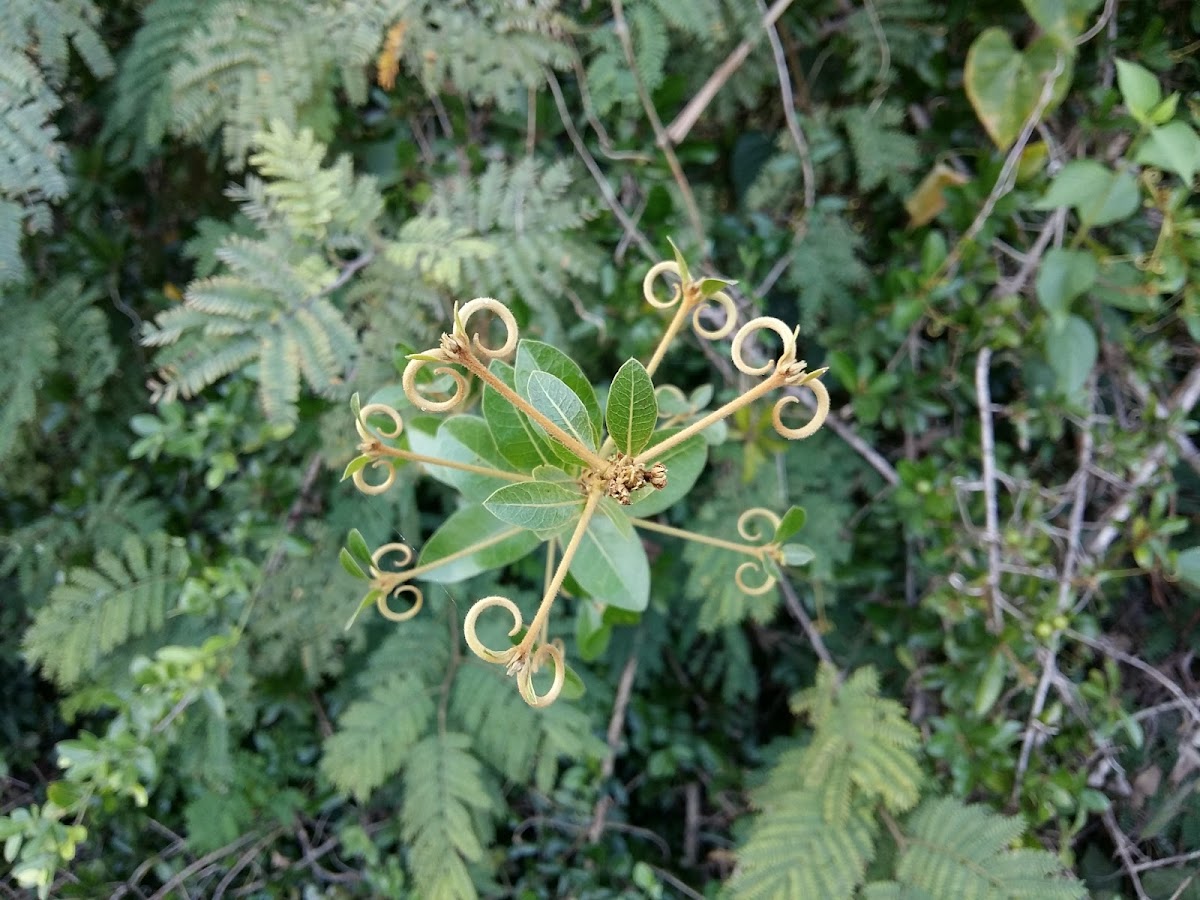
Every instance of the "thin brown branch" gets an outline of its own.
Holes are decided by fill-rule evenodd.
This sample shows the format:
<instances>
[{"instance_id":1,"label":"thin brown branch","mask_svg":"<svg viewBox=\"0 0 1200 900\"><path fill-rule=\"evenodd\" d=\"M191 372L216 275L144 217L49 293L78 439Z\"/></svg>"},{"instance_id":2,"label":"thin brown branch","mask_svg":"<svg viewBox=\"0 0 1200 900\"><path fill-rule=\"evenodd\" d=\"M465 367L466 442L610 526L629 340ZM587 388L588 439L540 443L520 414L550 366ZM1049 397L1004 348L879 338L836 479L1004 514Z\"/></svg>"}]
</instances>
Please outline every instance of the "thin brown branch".
<instances>
[{"instance_id":1,"label":"thin brown branch","mask_svg":"<svg viewBox=\"0 0 1200 900\"><path fill-rule=\"evenodd\" d=\"M1132 858L1131 851L1132 843L1120 828L1110 806L1104 810L1101 816L1103 822L1115 846L1116 852L1123 864L1123 870L1130 880L1134 888L1138 900L1152 900L1145 891Z\"/></svg>"},{"instance_id":2,"label":"thin brown branch","mask_svg":"<svg viewBox=\"0 0 1200 900\"><path fill-rule=\"evenodd\" d=\"M786 605L793 616L798 621L805 633L815 653L821 661L836 669L836 664L824 643L821 635L796 594L788 578L781 574L778 583Z\"/></svg>"},{"instance_id":3,"label":"thin brown branch","mask_svg":"<svg viewBox=\"0 0 1200 900\"><path fill-rule=\"evenodd\" d=\"M774 22L763 0L756 0L771 45L780 86L784 114L787 127L800 159L804 198L804 209L811 210L816 203L816 189L814 168L808 143L801 128L796 113L790 73L785 53Z\"/></svg>"},{"instance_id":4,"label":"thin brown branch","mask_svg":"<svg viewBox=\"0 0 1200 900\"><path fill-rule=\"evenodd\" d=\"M703 255L707 255L707 238L696 200L690 184L674 151L674 146L664 127L639 71L632 41L631 33L624 15L622 0L610 0L614 18L614 29L622 46L641 104L654 132L657 144L664 155L681 194L685 208Z\"/></svg>"},{"instance_id":5,"label":"thin brown branch","mask_svg":"<svg viewBox=\"0 0 1200 900\"><path fill-rule=\"evenodd\" d=\"M603 760L599 779L602 784L614 773L616 755L620 744L626 714L638 666L637 653L637 642L622 671L606 736L607 751ZM592 843L598 841L606 826L607 811L611 803L611 796L606 793L596 804L590 826L587 830L587 840Z\"/></svg>"},{"instance_id":6,"label":"thin brown branch","mask_svg":"<svg viewBox=\"0 0 1200 900\"><path fill-rule=\"evenodd\" d=\"M746 38L736 47L713 73L666 130L667 136L672 143L677 145L685 139L692 128L723 86L745 61L758 40ZM776 0L763 20L764 28L772 27L794 0Z\"/></svg>"}]
</instances>

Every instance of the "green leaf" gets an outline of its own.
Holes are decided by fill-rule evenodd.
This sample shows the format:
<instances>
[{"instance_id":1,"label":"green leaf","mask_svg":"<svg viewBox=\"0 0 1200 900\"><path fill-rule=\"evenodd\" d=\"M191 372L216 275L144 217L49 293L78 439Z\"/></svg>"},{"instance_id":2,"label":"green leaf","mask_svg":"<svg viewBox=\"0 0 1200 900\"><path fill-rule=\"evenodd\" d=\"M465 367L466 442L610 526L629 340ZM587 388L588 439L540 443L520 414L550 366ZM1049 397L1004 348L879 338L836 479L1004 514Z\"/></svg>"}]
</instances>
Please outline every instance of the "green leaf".
<instances>
[{"instance_id":1,"label":"green leaf","mask_svg":"<svg viewBox=\"0 0 1200 900\"><path fill-rule=\"evenodd\" d=\"M577 488L573 490L558 483L536 482L509 484L495 491L484 503L484 507L497 518L510 524L536 532L541 536L551 536L579 519L585 500Z\"/></svg>"},{"instance_id":2,"label":"green leaf","mask_svg":"<svg viewBox=\"0 0 1200 900\"><path fill-rule=\"evenodd\" d=\"M668 417L689 414L694 406L678 387L671 385L662 385L655 388L655 395L658 412L660 417Z\"/></svg>"},{"instance_id":3,"label":"green leaf","mask_svg":"<svg viewBox=\"0 0 1200 900\"><path fill-rule=\"evenodd\" d=\"M773 537L773 543L782 544L801 530L805 525L807 518L807 514L803 507L792 505L782 517Z\"/></svg>"},{"instance_id":4,"label":"green leaf","mask_svg":"<svg viewBox=\"0 0 1200 900\"><path fill-rule=\"evenodd\" d=\"M353 459L347 466L340 480L344 481L349 478L362 469L371 461L371 457L366 455L362 455Z\"/></svg>"},{"instance_id":5,"label":"green leaf","mask_svg":"<svg viewBox=\"0 0 1200 900\"><path fill-rule=\"evenodd\" d=\"M369 580L369 576L361 569L349 551L344 546L339 553L339 561L345 571L353 577L365 580Z\"/></svg>"},{"instance_id":6,"label":"green leaf","mask_svg":"<svg viewBox=\"0 0 1200 900\"><path fill-rule=\"evenodd\" d=\"M1062 329L1050 330L1046 335L1045 350L1048 362L1057 375L1057 384L1059 391L1068 396L1075 394L1082 388L1098 357L1098 344L1092 327L1084 320L1077 316L1070 316Z\"/></svg>"},{"instance_id":7,"label":"green leaf","mask_svg":"<svg viewBox=\"0 0 1200 900\"><path fill-rule=\"evenodd\" d=\"M1152 129L1146 141L1139 150L1136 157L1138 163L1154 166L1176 174L1189 186L1200 168L1200 137L1193 128L1181 121L1175 121Z\"/></svg>"},{"instance_id":8,"label":"green leaf","mask_svg":"<svg viewBox=\"0 0 1200 900\"><path fill-rule=\"evenodd\" d=\"M1074 40L1086 29L1089 15L1102 0L1021 0L1027 11L1041 29L1060 43L1065 52L1074 53Z\"/></svg>"},{"instance_id":9,"label":"green leaf","mask_svg":"<svg viewBox=\"0 0 1200 900\"><path fill-rule=\"evenodd\" d=\"M977 716L985 716L992 708L999 697L1004 684L1008 669L1007 658L1004 653L998 651L993 653L984 674L977 687L974 705L974 711Z\"/></svg>"},{"instance_id":10,"label":"green leaf","mask_svg":"<svg viewBox=\"0 0 1200 900\"><path fill-rule=\"evenodd\" d=\"M528 399L532 406L573 439L588 448L595 450L597 438L592 430L587 411L582 401L565 382L551 374L540 371L532 373L527 385ZM534 426L541 430L541 426L535 421ZM549 439L553 441L553 436L544 432ZM573 458L574 454L563 448Z\"/></svg>"},{"instance_id":11,"label":"green leaf","mask_svg":"<svg viewBox=\"0 0 1200 900\"><path fill-rule=\"evenodd\" d=\"M816 558L815 552L807 545L795 543L785 544L780 548L785 565L796 567L806 565L811 562Z\"/></svg>"},{"instance_id":12,"label":"green leaf","mask_svg":"<svg viewBox=\"0 0 1200 900\"><path fill-rule=\"evenodd\" d=\"M682 253L669 236L667 240L672 249L675 261L679 269L679 274L682 281L686 283L691 280L690 273L685 259Z\"/></svg>"},{"instance_id":13,"label":"green leaf","mask_svg":"<svg viewBox=\"0 0 1200 900\"><path fill-rule=\"evenodd\" d=\"M374 562L370 548L358 529L351 529L347 537L347 547L353 558L364 571L368 571Z\"/></svg>"},{"instance_id":14,"label":"green leaf","mask_svg":"<svg viewBox=\"0 0 1200 900\"><path fill-rule=\"evenodd\" d=\"M587 411L593 434L593 446L599 442L602 425L601 409L592 385L577 363L561 351L551 345L536 341L524 339L519 342L515 364L515 384L517 393L529 400L528 386L531 375L537 371L543 371L563 381L582 402Z\"/></svg>"},{"instance_id":15,"label":"green leaf","mask_svg":"<svg viewBox=\"0 0 1200 900\"><path fill-rule=\"evenodd\" d=\"M707 298L729 287L734 286L738 283L736 280L731 280L709 277L699 279L698 286L701 296Z\"/></svg>"},{"instance_id":16,"label":"green leaf","mask_svg":"<svg viewBox=\"0 0 1200 900\"><path fill-rule=\"evenodd\" d=\"M556 465L560 460L540 429L535 426L522 411L513 406L511 402L490 386L485 388L482 400L482 410L497 448L507 461L522 472L529 472L541 465ZM515 389L515 380L513 367L499 360L493 360L488 369L509 387Z\"/></svg>"},{"instance_id":17,"label":"green leaf","mask_svg":"<svg viewBox=\"0 0 1200 900\"><path fill-rule=\"evenodd\" d=\"M1162 100L1161 87L1157 77L1150 71L1138 64L1120 59L1115 60L1118 86L1124 102L1130 113L1139 123L1145 124L1149 119L1152 111Z\"/></svg>"},{"instance_id":18,"label":"green leaf","mask_svg":"<svg viewBox=\"0 0 1200 900\"><path fill-rule=\"evenodd\" d=\"M74 782L60 781L53 781L47 788L47 799L62 810L70 810L84 797L84 790L82 786Z\"/></svg>"},{"instance_id":19,"label":"green leaf","mask_svg":"<svg viewBox=\"0 0 1200 900\"><path fill-rule=\"evenodd\" d=\"M1091 252L1055 248L1047 251L1040 265L1036 281L1036 291L1039 302L1049 315L1055 328L1062 328L1065 324L1073 301L1091 288L1096 281L1099 273L1098 262Z\"/></svg>"},{"instance_id":20,"label":"green leaf","mask_svg":"<svg viewBox=\"0 0 1200 900\"><path fill-rule=\"evenodd\" d=\"M637 359L630 359L620 367L613 379L607 402L606 419L608 430L619 451L628 456L634 456L644 448L652 436L658 416L658 406L652 381L644 366Z\"/></svg>"},{"instance_id":21,"label":"green leaf","mask_svg":"<svg viewBox=\"0 0 1200 900\"><path fill-rule=\"evenodd\" d=\"M708 445L702 435L694 435L666 452L659 460L667 467L667 486L660 490L650 485L643 486L631 495L631 505L626 508L631 516L644 517L656 514L672 506L689 492L704 469L707 461ZM678 428L661 430L655 434L648 445L652 447L682 430Z\"/></svg>"},{"instance_id":22,"label":"green leaf","mask_svg":"<svg viewBox=\"0 0 1200 900\"><path fill-rule=\"evenodd\" d=\"M564 669L564 683L558 698L568 701L578 700L586 694L586 687L582 679L576 671L568 665Z\"/></svg>"},{"instance_id":23,"label":"green leaf","mask_svg":"<svg viewBox=\"0 0 1200 900\"><path fill-rule=\"evenodd\" d=\"M1034 209L1049 210L1064 206L1074 207L1084 228L1098 227L1115 223L1132 215L1139 208L1140 198L1136 182L1128 172L1114 172L1095 160L1083 159L1069 162L1058 174L1044 197L1033 205Z\"/></svg>"},{"instance_id":24,"label":"green leaf","mask_svg":"<svg viewBox=\"0 0 1200 900\"><path fill-rule=\"evenodd\" d=\"M640 538L635 532L624 537L610 519L596 515L590 522L569 570L573 578L592 599L622 609L639 612L647 608L649 600L650 578L649 564Z\"/></svg>"},{"instance_id":25,"label":"green leaf","mask_svg":"<svg viewBox=\"0 0 1200 900\"><path fill-rule=\"evenodd\" d=\"M1180 551L1176 558L1176 577L1200 589L1200 545Z\"/></svg>"},{"instance_id":26,"label":"green leaf","mask_svg":"<svg viewBox=\"0 0 1200 900\"><path fill-rule=\"evenodd\" d=\"M505 471L514 471L497 447L485 421L478 416L457 415L443 421L437 432L432 455L448 460ZM456 488L469 500L482 502L497 489L512 482L498 477L425 464L434 476Z\"/></svg>"},{"instance_id":27,"label":"green leaf","mask_svg":"<svg viewBox=\"0 0 1200 900\"><path fill-rule=\"evenodd\" d=\"M1027 120L1038 106L1045 82L1055 69L1058 54L1063 52L1055 38L1046 35L1033 41L1024 52L1017 51L1005 29L994 27L986 30L976 38L968 52L964 72L964 88L977 115L995 144L1002 150L1007 150L1015 142ZM1042 114L1048 114L1065 96L1072 77L1072 65L1069 57L1054 84L1051 99Z\"/></svg>"},{"instance_id":28,"label":"green leaf","mask_svg":"<svg viewBox=\"0 0 1200 900\"><path fill-rule=\"evenodd\" d=\"M605 621L602 609L595 602L583 601L578 606L576 622L576 644L581 661L590 662L600 657L606 650L612 635L612 625Z\"/></svg>"},{"instance_id":29,"label":"green leaf","mask_svg":"<svg viewBox=\"0 0 1200 900\"><path fill-rule=\"evenodd\" d=\"M508 565L525 556L539 545L540 539L530 531L519 529L498 519L482 506L469 506L457 511L438 528L425 544L418 560L418 566L427 566L476 544L483 544L478 550L431 570L422 577L426 581L445 584L458 582L482 572Z\"/></svg>"},{"instance_id":30,"label":"green leaf","mask_svg":"<svg viewBox=\"0 0 1200 900\"><path fill-rule=\"evenodd\" d=\"M353 417L357 422L361 417L361 402L359 393L357 391L352 394L350 401L350 405Z\"/></svg>"},{"instance_id":31,"label":"green leaf","mask_svg":"<svg viewBox=\"0 0 1200 900\"><path fill-rule=\"evenodd\" d=\"M379 590L370 590L362 599L344 626L344 631L349 631L356 621L359 616L367 609L376 603L379 597L383 593Z\"/></svg>"}]
</instances>

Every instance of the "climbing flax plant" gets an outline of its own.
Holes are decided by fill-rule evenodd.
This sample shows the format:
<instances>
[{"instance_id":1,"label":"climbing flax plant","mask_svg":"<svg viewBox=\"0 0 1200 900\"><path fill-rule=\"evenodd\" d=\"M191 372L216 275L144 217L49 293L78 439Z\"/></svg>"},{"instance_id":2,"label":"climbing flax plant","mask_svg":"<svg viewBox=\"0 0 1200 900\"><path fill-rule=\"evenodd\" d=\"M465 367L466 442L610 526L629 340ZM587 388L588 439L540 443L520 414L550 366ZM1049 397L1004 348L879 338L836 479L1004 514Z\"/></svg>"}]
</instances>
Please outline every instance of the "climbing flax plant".
<instances>
[{"instance_id":1,"label":"climbing flax plant","mask_svg":"<svg viewBox=\"0 0 1200 900\"><path fill-rule=\"evenodd\" d=\"M549 639L549 617L564 583L586 596L577 632L583 640L602 627L607 607L642 612L649 600L649 567L636 531L645 530L698 542L745 557L731 576L748 595L765 592L775 584L780 566L804 564L812 557L806 546L786 542L803 526L804 511L794 507L781 517L761 507L745 511L736 524L741 541L713 538L649 519L689 492L707 462L706 431L774 390L807 387L816 397L815 413L803 427L785 425L782 410L799 399L790 393L776 401L772 416L775 429L787 439L804 439L819 430L830 408L821 369L812 371L796 356L798 332L772 316L754 318L737 328L737 312L723 279L693 277L678 250L674 259L653 265L643 281L643 294L651 306L675 311L648 364L630 358L613 376L603 414L594 388L575 361L550 345L520 338L513 313L495 298L476 298L455 310L452 328L434 348L410 356L401 381L405 395L422 412L452 415L439 422L419 417L407 428L395 407L352 400L360 452L345 473L363 493L379 494L395 483L397 465L416 462L458 489L469 502L432 535L418 558L406 543L387 543L372 552L358 533L353 531L341 559L349 572L371 582L359 610L374 604L386 618L402 622L419 613L424 597L413 581L452 582L514 561L547 543L546 588L528 627L520 607L507 596L485 596L471 607L464 620L465 642L481 660L506 667L527 704L540 707L555 702L569 676L562 639ZM653 376L690 316L693 329L702 340L720 341L732 335L731 358L738 370L761 381L711 412L696 412L673 386L654 386ZM482 613L498 608L511 615L510 647L489 647L476 631ZM747 359L760 332L773 332L782 344L776 359ZM503 343L491 347L473 326L489 312L504 330ZM715 306L724 323L711 329L700 319L702 308ZM539 692L533 676L549 663L553 680ZM404 600L408 606L398 611L392 604ZM482 414L462 412L472 405Z\"/></svg>"}]
</instances>

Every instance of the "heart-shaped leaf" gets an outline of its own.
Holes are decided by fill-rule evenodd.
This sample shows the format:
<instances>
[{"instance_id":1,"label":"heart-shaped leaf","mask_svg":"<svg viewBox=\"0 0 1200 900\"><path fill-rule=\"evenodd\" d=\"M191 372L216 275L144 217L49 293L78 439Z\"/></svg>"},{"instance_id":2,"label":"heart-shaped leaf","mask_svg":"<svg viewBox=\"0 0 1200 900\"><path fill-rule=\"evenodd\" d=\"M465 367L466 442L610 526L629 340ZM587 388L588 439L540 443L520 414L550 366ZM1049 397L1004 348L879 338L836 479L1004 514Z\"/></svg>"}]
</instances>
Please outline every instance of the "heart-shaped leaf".
<instances>
[{"instance_id":1,"label":"heart-shaped leaf","mask_svg":"<svg viewBox=\"0 0 1200 900\"><path fill-rule=\"evenodd\" d=\"M964 88L977 115L995 144L1002 150L1007 150L1016 140L1026 121L1036 109L1047 79L1053 75L1060 55L1067 53L1053 37L1045 34L1031 43L1024 52L1016 50L1008 33L1000 28L993 27L986 30L974 41L968 53L964 71ZM1042 114L1047 114L1063 99L1070 84L1072 71L1071 57L1067 56L1053 86L1050 100Z\"/></svg>"}]
</instances>

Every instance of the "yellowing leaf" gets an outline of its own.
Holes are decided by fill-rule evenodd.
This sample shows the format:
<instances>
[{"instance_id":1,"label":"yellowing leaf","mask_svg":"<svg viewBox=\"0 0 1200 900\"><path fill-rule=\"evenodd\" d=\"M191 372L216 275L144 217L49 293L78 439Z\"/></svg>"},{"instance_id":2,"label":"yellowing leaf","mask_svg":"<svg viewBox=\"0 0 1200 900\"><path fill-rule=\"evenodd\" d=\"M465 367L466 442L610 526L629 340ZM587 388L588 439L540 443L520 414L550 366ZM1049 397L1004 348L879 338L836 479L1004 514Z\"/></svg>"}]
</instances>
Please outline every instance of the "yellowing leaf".
<instances>
[{"instance_id":1,"label":"yellowing leaf","mask_svg":"<svg viewBox=\"0 0 1200 900\"><path fill-rule=\"evenodd\" d=\"M944 188L951 186L959 186L969 181L968 177L939 162L931 169L905 201L905 207L910 217L909 228L918 228L932 221L946 207Z\"/></svg>"}]
</instances>

